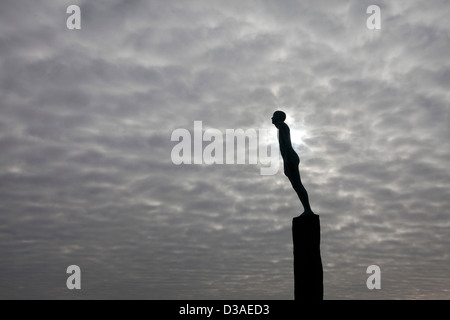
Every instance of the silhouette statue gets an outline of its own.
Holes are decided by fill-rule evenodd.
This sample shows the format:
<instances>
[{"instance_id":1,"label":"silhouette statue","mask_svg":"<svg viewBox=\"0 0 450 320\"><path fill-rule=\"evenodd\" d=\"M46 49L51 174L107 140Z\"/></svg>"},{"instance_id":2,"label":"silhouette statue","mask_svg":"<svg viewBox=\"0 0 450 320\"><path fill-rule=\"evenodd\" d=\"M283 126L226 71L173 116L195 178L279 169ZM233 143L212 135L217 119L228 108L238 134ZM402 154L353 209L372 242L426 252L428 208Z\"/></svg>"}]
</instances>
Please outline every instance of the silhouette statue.
<instances>
[{"instance_id":1,"label":"silhouette statue","mask_svg":"<svg viewBox=\"0 0 450 320\"><path fill-rule=\"evenodd\" d=\"M300 158L293 148L291 142L289 126L285 123L286 115L283 111L275 111L272 118L272 123L277 127L279 132L278 135L280 150L284 164L284 174L288 177L304 208L302 215L307 215L314 214L310 206L308 194L301 181L299 169Z\"/></svg>"},{"instance_id":2,"label":"silhouette statue","mask_svg":"<svg viewBox=\"0 0 450 320\"><path fill-rule=\"evenodd\" d=\"M283 111L275 111L272 118L272 122L278 129L278 135L280 150L284 164L284 173L288 177L304 208L304 212L300 216L293 218L292 226L293 240L294 268L294 294L295 300L303 301L306 300L323 300L323 270L320 249L320 220L318 215L314 214L311 209L307 192L301 181L299 169L300 159L298 155L294 150L291 143L289 126L285 123L286 115Z\"/></svg>"}]
</instances>

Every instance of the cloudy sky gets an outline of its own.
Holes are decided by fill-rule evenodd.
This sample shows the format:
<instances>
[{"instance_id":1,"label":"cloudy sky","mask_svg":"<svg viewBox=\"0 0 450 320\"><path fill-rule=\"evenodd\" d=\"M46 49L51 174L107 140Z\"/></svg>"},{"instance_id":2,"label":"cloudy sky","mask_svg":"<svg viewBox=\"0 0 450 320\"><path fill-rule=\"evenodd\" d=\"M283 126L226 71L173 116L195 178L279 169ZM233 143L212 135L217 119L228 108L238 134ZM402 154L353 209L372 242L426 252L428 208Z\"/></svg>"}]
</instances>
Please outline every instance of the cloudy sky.
<instances>
[{"instance_id":1,"label":"cloudy sky","mask_svg":"<svg viewBox=\"0 0 450 320\"><path fill-rule=\"evenodd\" d=\"M261 164L172 164L171 152L177 142L171 141L171 133L179 127L193 132L194 121L202 121L204 129L269 129L275 139L276 131L269 119L277 108L286 111L294 145L301 158L300 171L312 205L321 220L325 299L450 299L450 119L449 2L444 0L422 1L151 1L137 0L61 1L1 0L0 13L0 299L293 299L292 219L304 210L284 174L261 176ZM66 267L75 264L81 268L81 290L66 289ZM67 7L73 3L81 7L81 30L66 29ZM373 3L381 7L381 30L368 30L366 8ZM375 264L381 267L381 290L367 290L367 266Z\"/></svg>"}]
</instances>

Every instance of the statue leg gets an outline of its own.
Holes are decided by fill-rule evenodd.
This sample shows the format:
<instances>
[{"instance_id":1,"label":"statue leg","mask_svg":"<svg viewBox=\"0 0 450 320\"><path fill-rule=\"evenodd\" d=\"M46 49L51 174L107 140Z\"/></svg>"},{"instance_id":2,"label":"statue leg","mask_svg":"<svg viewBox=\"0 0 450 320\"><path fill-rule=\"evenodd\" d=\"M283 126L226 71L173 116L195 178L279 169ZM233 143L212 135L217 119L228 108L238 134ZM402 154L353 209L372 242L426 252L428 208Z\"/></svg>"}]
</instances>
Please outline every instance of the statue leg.
<instances>
[{"instance_id":1,"label":"statue leg","mask_svg":"<svg viewBox=\"0 0 450 320\"><path fill-rule=\"evenodd\" d=\"M300 174L298 167L298 164L287 164L285 167L285 173L286 175L289 179L303 206L305 211L304 214L309 214L313 213L311 208L310 206L308 194L301 181Z\"/></svg>"}]
</instances>

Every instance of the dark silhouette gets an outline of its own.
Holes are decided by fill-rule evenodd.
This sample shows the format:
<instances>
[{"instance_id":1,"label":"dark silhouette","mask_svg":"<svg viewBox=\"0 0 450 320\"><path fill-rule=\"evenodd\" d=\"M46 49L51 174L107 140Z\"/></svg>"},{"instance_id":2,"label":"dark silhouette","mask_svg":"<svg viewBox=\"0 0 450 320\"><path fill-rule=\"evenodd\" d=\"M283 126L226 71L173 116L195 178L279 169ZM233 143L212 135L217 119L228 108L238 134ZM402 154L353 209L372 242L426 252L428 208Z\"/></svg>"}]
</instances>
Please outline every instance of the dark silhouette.
<instances>
[{"instance_id":1,"label":"dark silhouette","mask_svg":"<svg viewBox=\"0 0 450 320\"><path fill-rule=\"evenodd\" d=\"M299 169L300 158L293 148L291 143L290 134L290 130L287 124L285 123L286 115L283 111L275 111L272 118L272 123L278 128L279 132L278 136L280 149L284 164L284 174L288 177L304 208L302 215L314 214L310 206L308 194L301 181Z\"/></svg>"},{"instance_id":2,"label":"dark silhouette","mask_svg":"<svg viewBox=\"0 0 450 320\"><path fill-rule=\"evenodd\" d=\"M292 229L293 236L294 272L294 294L295 300L323 300L323 270L320 249L320 220L318 215L313 214L303 215L293 218Z\"/></svg>"},{"instance_id":3,"label":"dark silhouette","mask_svg":"<svg viewBox=\"0 0 450 320\"><path fill-rule=\"evenodd\" d=\"M284 173L288 177L304 208L304 212L300 216L293 218L292 229L293 236L294 266L294 296L296 300L323 300L323 270L320 251L320 223L319 216L313 213L311 209L307 192L301 181L299 170L300 159L292 146L290 136L290 130L288 126L285 122L286 115L283 111L275 111L272 118L272 123L278 128L279 132L278 136L280 149L284 164Z\"/></svg>"}]
</instances>

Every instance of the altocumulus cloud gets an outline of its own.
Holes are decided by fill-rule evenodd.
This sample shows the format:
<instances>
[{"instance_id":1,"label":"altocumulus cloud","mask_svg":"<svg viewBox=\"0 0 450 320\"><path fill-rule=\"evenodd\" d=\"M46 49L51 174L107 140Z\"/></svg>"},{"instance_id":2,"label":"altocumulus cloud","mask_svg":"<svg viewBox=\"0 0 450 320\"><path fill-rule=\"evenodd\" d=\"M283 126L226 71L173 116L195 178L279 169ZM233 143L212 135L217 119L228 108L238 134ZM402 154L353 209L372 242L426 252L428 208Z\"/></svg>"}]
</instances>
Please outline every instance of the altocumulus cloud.
<instances>
[{"instance_id":1,"label":"altocumulus cloud","mask_svg":"<svg viewBox=\"0 0 450 320\"><path fill-rule=\"evenodd\" d=\"M303 210L282 171L273 176L260 176L258 165L174 165L169 157L172 149L171 132L178 127L192 130L194 120L201 120L206 128L228 129L272 128L269 118L278 107L288 113L294 144L302 159L300 170L315 212L321 216L325 291L325 299L379 299L450 298L450 273L448 267L450 187L450 117L448 88L450 84L448 5L446 1L392 3L378 0L382 16L381 30L366 29L366 9L372 1L75 1L18 1L0 3L0 113L0 252L0 298L15 298L270 299L293 299L291 219ZM66 288L66 267L72 264L81 266L82 290L74 293ZM382 290L369 291L366 286L366 268L373 263L382 267ZM82 30L66 29L66 8L72 4L80 5Z\"/></svg>"}]
</instances>

